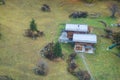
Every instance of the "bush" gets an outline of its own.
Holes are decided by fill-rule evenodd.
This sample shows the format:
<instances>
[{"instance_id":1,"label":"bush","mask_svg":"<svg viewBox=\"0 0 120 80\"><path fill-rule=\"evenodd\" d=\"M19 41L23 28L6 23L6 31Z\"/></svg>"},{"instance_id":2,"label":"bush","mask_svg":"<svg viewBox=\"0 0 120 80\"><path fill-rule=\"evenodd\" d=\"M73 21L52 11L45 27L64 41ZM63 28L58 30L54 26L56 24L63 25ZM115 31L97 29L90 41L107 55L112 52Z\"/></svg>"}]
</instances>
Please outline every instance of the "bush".
<instances>
[{"instance_id":1,"label":"bush","mask_svg":"<svg viewBox=\"0 0 120 80\"><path fill-rule=\"evenodd\" d=\"M40 52L42 55L43 56L44 56L49 59L51 60L55 60L54 59L59 57L63 57L61 46L59 42L54 43L52 42L48 43Z\"/></svg>"},{"instance_id":2,"label":"bush","mask_svg":"<svg viewBox=\"0 0 120 80\"><path fill-rule=\"evenodd\" d=\"M34 70L35 74L40 75L47 75L48 73L48 67L47 63L41 60L41 61L38 62L37 66Z\"/></svg>"},{"instance_id":3,"label":"bush","mask_svg":"<svg viewBox=\"0 0 120 80\"><path fill-rule=\"evenodd\" d=\"M14 80L12 78L5 75L3 75L1 76L0 74L0 80Z\"/></svg>"},{"instance_id":4,"label":"bush","mask_svg":"<svg viewBox=\"0 0 120 80\"><path fill-rule=\"evenodd\" d=\"M69 18L85 18L89 15L87 14L89 13L81 11L77 11L72 13L69 15Z\"/></svg>"},{"instance_id":5,"label":"bush","mask_svg":"<svg viewBox=\"0 0 120 80\"><path fill-rule=\"evenodd\" d=\"M91 78L90 73L89 75L88 71L83 71L82 70L75 72L74 76L75 75L79 80L90 80Z\"/></svg>"},{"instance_id":6,"label":"bush","mask_svg":"<svg viewBox=\"0 0 120 80\"><path fill-rule=\"evenodd\" d=\"M41 8L42 11L46 12L50 12L51 10L49 6L50 5L44 4L43 5Z\"/></svg>"}]
</instances>

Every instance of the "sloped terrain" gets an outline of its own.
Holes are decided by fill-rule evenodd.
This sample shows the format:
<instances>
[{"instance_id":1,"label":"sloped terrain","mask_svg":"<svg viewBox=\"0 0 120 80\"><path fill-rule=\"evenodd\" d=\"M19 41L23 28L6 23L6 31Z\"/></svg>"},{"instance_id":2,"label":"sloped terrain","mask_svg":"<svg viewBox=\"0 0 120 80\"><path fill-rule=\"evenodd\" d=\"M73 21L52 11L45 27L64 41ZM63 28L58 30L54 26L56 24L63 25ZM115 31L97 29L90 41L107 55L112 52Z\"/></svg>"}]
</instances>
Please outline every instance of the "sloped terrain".
<instances>
[{"instance_id":1,"label":"sloped terrain","mask_svg":"<svg viewBox=\"0 0 120 80\"><path fill-rule=\"evenodd\" d=\"M75 19L69 19L68 16L71 12L76 11L80 11L80 10L84 11L88 11L89 13L96 12L103 13L103 16L107 15L108 17L109 12L107 11L106 2L101 2L90 5L83 3L78 0L26 0L6 0L6 5L0 5L0 30L2 34L2 38L0 41L0 75L7 75L12 77L13 79L18 80L57 80L77 80L77 79L67 72L66 67L67 67L66 60L65 60L58 62L53 62L45 59L41 57L39 53L42 48L48 43L52 41L56 41L59 35L60 29L64 26L61 26L61 24L70 23L85 23L95 27L99 27L96 29L94 29L94 33L98 34L102 34L103 30L102 29L104 28L102 24L95 22L95 21L103 19L79 19L73 20ZM119 80L120 78L120 62L119 64L120 59L120 58L119 58L113 54L113 52L117 52L117 49L113 49L112 51L106 51L106 49L111 43L111 41L107 39L99 38L98 39L97 49L94 55L90 55L86 54L87 62L89 65L92 73L96 80ZM29 28L30 20L31 22L32 18L34 18L36 22L38 29L44 32L46 36L38 38L36 39L38 40L33 40L24 36L24 31ZM33 73L33 70L37 63L40 59L44 59L49 65L50 70L47 76L38 76ZM67 58L67 55L74 51L72 49L69 45L63 44L62 45L64 55L65 53L65 58ZM40 9L42 5L44 3L49 5L51 9L51 12L42 12ZM80 59L78 55L77 60L77 62L82 69L85 69L81 59ZM109 20L109 18L103 18L109 25L111 21L112 22L115 23L115 22L120 19L114 20Z\"/></svg>"}]
</instances>

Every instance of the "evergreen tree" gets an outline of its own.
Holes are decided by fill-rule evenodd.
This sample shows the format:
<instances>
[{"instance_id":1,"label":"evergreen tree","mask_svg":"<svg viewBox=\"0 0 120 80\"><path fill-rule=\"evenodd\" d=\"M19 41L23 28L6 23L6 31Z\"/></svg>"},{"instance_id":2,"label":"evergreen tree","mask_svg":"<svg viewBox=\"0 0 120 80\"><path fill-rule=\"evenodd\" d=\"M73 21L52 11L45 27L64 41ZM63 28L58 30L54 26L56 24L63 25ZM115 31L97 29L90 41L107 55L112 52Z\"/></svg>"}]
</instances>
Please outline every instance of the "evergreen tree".
<instances>
[{"instance_id":1,"label":"evergreen tree","mask_svg":"<svg viewBox=\"0 0 120 80\"><path fill-rule=\"evenodd\" d=\"M33 18L30 24L30 30L35 31L37 31L37 27L34 19Z\"/></svg>"},{"instance_id":2,"label":"evergreen tree","mask_svg":"<svg viewBox=\"0 0 120 80\"><path fill-rule=\"evenodd\" d=\"M54 46L53 51L55 57L62 57L62 51L61 46L59 42L56 42Z\"/></svg>"}]
</instances>

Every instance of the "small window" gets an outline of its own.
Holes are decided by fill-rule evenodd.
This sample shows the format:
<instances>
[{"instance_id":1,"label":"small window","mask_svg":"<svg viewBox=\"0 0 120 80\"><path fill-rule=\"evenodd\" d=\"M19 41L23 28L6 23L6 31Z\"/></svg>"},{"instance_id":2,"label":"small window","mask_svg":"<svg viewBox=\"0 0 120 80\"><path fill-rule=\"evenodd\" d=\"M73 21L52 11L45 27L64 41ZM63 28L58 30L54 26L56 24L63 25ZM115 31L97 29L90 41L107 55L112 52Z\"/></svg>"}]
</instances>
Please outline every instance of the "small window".
<instances>
[{"instance_id":1,"label":"small window","mask_svg":"<svg viewBox=\"0 0 120 80\"><path fill-rule=\"evenodd\" d=\"M82 50L82 46L81 45L77 45L76 48L76 50Z\"/></svg>"}]
</instances>

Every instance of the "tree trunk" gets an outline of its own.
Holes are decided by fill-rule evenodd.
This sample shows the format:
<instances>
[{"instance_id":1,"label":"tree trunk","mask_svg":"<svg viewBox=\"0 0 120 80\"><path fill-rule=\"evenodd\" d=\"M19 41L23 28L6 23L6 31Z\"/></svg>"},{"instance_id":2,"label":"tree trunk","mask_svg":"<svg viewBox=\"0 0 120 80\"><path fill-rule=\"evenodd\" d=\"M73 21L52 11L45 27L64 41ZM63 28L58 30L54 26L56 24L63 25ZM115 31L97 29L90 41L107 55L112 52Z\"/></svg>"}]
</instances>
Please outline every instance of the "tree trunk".
<instances>
[{"instance_id":1,"label":"tree trunk","mask_svg":"<svg viewBox=\"0 0 120 80\"><path fill-rule=\"evenodd\" d=\"M111 17L111 18L115 18L115 13L117 13L113 11Z\"/></svg>"}]
</instances>

